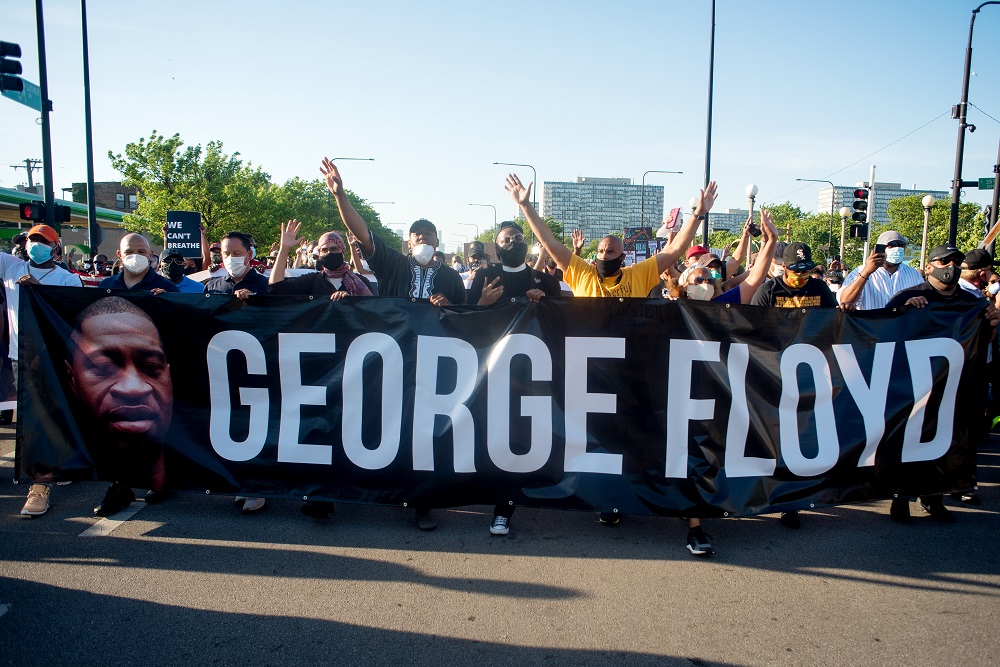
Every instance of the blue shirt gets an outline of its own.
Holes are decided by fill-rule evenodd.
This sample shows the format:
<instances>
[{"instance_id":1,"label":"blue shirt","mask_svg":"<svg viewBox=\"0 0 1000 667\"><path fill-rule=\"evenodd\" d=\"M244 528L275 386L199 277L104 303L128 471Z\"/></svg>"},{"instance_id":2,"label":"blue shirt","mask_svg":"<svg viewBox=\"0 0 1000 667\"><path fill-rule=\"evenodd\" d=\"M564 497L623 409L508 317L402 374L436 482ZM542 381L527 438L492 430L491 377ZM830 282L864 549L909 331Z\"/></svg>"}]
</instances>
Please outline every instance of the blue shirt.
<instances>
[{"instance_id":1,"label":"blue shirt","mask_svg":"<svg viewBox=\"0 0 1000 667\"><path fill-rule=\"evenodd\" d=\"M253 269L249 269L239 281L234 281L233 277L227 273L226 275L213 278L206 283L206 292L213 294L232 294L239 289L248 289L254 295L268 295L268 280L264 275Z\"/></svg>"},{"instance_id":2,"label":"blue shirt","mask_svg":"<svg viewBox=\"0 0 1000 667\"><path fill-rule=\"evenodd\" d=\"M176 286L181 293L204 293L206 290L205 285L192 279L184 275L179 283L175 283Z\"/></svg>"},{"instance_id":3,"label":"blue shirt","mask_svg":"<svg viewBox=\"0 0 1000 667\"><path fill-rule=\"evenodd\" d=\"M147 270L145 274L141 280L130 288L125 285L125 273L124 269L114 276L108 277L102 280L98 287L102 289L115 289L150 290L159 288L169 292L180 292L178 288L173 282L151 270Z\"/></svg>"}]
</instances>

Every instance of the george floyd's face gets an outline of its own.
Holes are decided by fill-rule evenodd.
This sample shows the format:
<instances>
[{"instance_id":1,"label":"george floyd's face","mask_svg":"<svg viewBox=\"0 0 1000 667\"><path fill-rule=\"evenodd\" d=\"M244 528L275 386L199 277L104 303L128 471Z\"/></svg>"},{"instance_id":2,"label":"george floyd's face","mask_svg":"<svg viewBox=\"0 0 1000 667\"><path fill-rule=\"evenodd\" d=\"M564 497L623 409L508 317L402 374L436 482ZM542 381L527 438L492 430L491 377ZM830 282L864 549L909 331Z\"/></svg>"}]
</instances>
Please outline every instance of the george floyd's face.
<instances>
[{"instance_id":1,"label":"george floyd's face","mask_svg":"<svg viewBox=\"0 0 1000 667\"><path fill-rule=\"evenodd\" d=\"M84 321L81 332L74 333L76 349L67 363L72 391L106 434L115 442L142 440L163 441L172 417L172 385L170 370L159 334L151 321L132 312L96 315Z\"/></svg>"}]
</instances>

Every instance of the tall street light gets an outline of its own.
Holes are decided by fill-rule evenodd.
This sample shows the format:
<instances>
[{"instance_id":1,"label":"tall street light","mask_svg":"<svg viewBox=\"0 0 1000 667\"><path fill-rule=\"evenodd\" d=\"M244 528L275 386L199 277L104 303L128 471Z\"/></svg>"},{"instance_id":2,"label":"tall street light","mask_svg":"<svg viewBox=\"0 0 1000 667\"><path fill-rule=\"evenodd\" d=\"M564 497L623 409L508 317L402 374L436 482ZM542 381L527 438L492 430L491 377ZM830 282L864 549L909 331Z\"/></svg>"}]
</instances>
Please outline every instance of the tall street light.
<instances>
[{"instance_id":1,"label":"tall street light","mask_svg":"<svg viewBox=\"0 0 1000 667\"><path fill-rule=\"evenodd\" d=\"M648 170L643 173L641 191L641 226L645 228L644 205L645 201L644 194L645 181L646 175L650 173L669 174L683 174L683 171Z\"/></svg>"},{"instance_id":2,"label":"tall street light","mask_svg":"<svg viewBox=\"0 0 1000 667\"><path fill-rule=\"evenodd\" d=\"M931 195L927 195L922 199L922 203L924 210L924 219L922 241L921 248L920 265L921 271L926 266L926 249L930 212L936 202L936 198Z\"/></svg>"},{"instance_id":3,"label":"tall street light","mask_svg":"<svg viewBox=\"0 0 1000 667\"><path fill-rule=\"evenodd\" d=\"M494 224L493 229L495 230L497 226L497 210L495 206L490 204L474 203L467 204L471 206L484 207L488 207L493 209Z\"/></svg>"},{"instance_id":4,"label":"tall street light","mask_svg":"<svg viewBox=\"0 0 1000 667\"><path fill-rule=\"evenodd\" d=\"M967 128L971 132L975 131L975 126L967 123L967 116L968 96L971 70L972 42L974 23L977 15L984 6L1000 4L999 0L992 0L981 4L972 11L968 41L964 66L962 96L960 104L952 108L952 117L959 120L959 124L954 177L952 185L948 243L954 246L956 242L959 210L959 203L960 191L962 187L975 187L979 182L962 182L962 175L965 132Z\"/></svg>"},{"instance_id":5,"label":"tall street light","mask_svg":"<svg viewBox=\"0 0 1000 667\"><path fill-rule=\"evenodd\" d=\"M710 50L709 71L707 116L706 146L705 163L704 187L707 188L711 178L710 172L711 162L711 144L714 66L715 19L715 13L716 5L715 0L712 0L711 12ZM706 218L703 233L703 246L708 247L709 229Z\"/></svg>"},{"instance_id":6,"label":"tall street light","mask_svg":"<svg viewBox=\"0 0 1000 667\"><path fill-rule=\"evenodd\" d=\"M820 179L813 179L797 178L796 181L809 182L821 182L831 184L830 227L828 237L828 245L827 247L829 256L832 257L832 241L833 221L835 214L836 187L832 181ZM841 248L841 255L843 254L843 250Z\"/></svg>"},{"instance_id":7,"label":"tall street light","mask_svg":"<svg viewBox=\"0 0 1000 667\"><path fill-rule=\"evenodd\" d=\"M852 209L845 206L838 211L841 217L842 224L840 242L840 260L843 265L846 261L845 249L846 237L846 221L852 214Z\"/></svg>"},{"instance_id":8,"label":"tall street light","mask_svg":"<svg viewBox=\"0 0 1000 667\"><path fill-rule=\"evenodd\" d=\"M374 158L341 157L336 157L331 159L331 162L339 161L345 161L349 160L354 161L374 161ZM331 194L328 188L327 215L327 228L331 227Z\"/></svg>"},{"instance_id":9,"label":"tall street light","mask_svg":"<svg viewBox=\"0 0 1000 667\"><path fill-rule=\"evenodd\" d=\"M476 232L474 240L478 238L480 234L478 225L474 223L459 223L461 222L457 223L457 224L465 226L471 226L475 228Z\"/></svg>"},{"instance_id":10,"label":"tall street light","mask_svg":"<svg viewBox=\"0 0 1000 667\"><path fill-rule=\"evenodd\" d=\"M534 167L530 164L497 162L493 162L492 165L514 166L529 167L533 173L533 200L532 204L537 213L541 215L537 205L537 195L540 185L537 178L537 173ZM562 240L565 241L565 230L563 229Z\"/></svg>"}]
</instances>

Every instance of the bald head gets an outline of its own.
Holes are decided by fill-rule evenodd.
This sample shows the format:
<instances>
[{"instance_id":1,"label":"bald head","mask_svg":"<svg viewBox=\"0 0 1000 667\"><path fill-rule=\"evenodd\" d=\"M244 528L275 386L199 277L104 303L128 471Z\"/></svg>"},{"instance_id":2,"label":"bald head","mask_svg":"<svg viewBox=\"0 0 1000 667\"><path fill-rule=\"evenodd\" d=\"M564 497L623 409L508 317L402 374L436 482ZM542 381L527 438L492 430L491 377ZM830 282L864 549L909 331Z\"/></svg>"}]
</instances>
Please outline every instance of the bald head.
<instances>
[{"instance_id":1,"label":"bald head","mask_svg":"<svg viewBox=\"0 0 1000 667\"><path fill-rule=\"evenodd\" d=\"M607 260L614 259L622 255L624 251L623 240L612 234L601 239L597 249L597 259Z\"/></svg>"},{"instance_id":2,"label":"bald head","mask_svg":"<svg viewBox=\"0 0 1000 667\"><path fill-rule=\"evenodd\" d=\"M131 233L124 236L120 243L119 250L121 254L132 254L137 252L140 248L145 250L141 254L149 255L150 247L148 242L142 235L135 233ZM132 253L125 253L131 248Z\"/></svg>"}]
</instances>

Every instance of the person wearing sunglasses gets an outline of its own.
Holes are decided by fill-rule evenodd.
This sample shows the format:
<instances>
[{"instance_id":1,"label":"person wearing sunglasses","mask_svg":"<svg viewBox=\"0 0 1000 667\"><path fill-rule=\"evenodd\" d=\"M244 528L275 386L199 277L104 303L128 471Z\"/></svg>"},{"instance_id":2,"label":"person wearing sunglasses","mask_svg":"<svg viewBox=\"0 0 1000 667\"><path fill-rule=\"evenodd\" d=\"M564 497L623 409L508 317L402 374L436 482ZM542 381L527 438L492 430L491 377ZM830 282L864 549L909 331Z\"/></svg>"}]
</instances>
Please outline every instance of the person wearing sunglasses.
<instances>
[{"instance_id":1,"label":"person wearing sunglasses","mask_svg":"<svg viewBox=\"0 0 1000 667\"><path fill-rule=\"evenodd\" d=\"M201 283L193 280L185 275L186 261L177 251L168 251L161 259L159 266L159 272L177 286L178 290L182 293L205 293L205 286Z\"/></svg>"}]
</instances>

